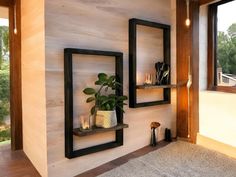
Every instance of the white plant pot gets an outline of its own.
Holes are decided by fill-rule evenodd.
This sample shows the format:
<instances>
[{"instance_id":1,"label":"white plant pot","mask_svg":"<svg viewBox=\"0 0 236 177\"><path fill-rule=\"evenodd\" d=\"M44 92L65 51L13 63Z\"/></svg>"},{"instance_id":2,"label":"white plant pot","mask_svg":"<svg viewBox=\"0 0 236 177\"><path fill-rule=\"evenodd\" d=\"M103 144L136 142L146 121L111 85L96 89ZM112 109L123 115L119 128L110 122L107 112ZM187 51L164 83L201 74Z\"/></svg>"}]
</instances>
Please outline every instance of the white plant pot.
<instances>
[{"instance_id":1,"label":"white plant pot","mask_svg":"<svg viewBox=\"0 0 236 177\"><path fill-rule=\"evenodd\" d=\"M117 118L115 109L114 111L99 111L98 109L96 116L96 120L95 122L97 123L95 123L97 127L108 128L109 128L113 127L117 125Z\"/></svg>"}]
</instances>

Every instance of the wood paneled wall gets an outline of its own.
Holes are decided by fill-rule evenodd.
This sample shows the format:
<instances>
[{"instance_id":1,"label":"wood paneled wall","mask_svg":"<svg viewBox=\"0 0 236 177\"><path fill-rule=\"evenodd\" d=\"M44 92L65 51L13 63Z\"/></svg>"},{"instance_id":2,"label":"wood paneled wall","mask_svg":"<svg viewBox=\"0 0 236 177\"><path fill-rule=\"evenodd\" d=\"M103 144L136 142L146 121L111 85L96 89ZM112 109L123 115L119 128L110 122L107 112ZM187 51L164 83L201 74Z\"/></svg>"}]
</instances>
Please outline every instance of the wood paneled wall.
<instances>
[{"instance_id":1,"label":"wood paneled wall","mask_svg":"<svg viewBox=\"0 0 236 177\"><path fill-rule=\"evenodd\" d=\"M199 0L199 5L202 5L214 2L214 1L218 1L216 0Z\"/></svg>"},{"instance_id":2,"label":"wood paneled wall","mask_svg":"<svg viewBox=\"0 0 236 177\"><path fill-rule=\"evenodd\" d=\"M175 0L136 0L136 2L124 0L64 0L46 0L46 10L46 83L47 105L47 138L48 166L49 176L66 177L74 176L140 148L150 144L150 123L153 121L158 121L162 124L158 136L159 140L164 139L164 128L168 127L172 129L173 135L175 137L176 121L176 106L175 89L172 90L172 104L134 109L125 108L124 122L129 124L129 128L124 130L124 146L85 156L69 160L65 158L64 149L64 84L63 65L64 49L69 47L116 51L124 53L124 94L128 95L128 20L131 18L137 18L162 23L170 24L172 27L172 75L173 84L176 78L175 69L176 58L175 53ZM94 56L92 58L88 56L87 59L88 63L78 62L77 73L78 74L76 79L79 83L75 87L75 91L78 103L75 107L76 112L75 118L78 122L78 115L83 112L88 112L88 106L85 102L82 92L82 88L91 85L98 71L111 72L110 64L101 66L96 62L100 59ZM98 140L112 137L112 135L96 135L95 137L79 139L75 137L75 148L98 143ZM80 59L85 59L80 56L76 56ZM105 58L101 58L102 63Z\"/></svg>"},{"instance_id":3,"label":"wood paneled wall","mask_svg":"<svg viewBox=\"0 0 236 177\"><path fill-rule=\"evenodd\" d=\"M3 6L8 7L12 5L13 4L13 0L0 0L0 6Z\"/></svg>"},{"instance_id":4,"label":"wood paneled wall","mask_svg":"<svg viewBox=\"0 0 236 177\"><path fill-rule=\"evenodd\" d=\"M46 124L46 109L45 66L45 39L44 6L44 1L32 0L21 0L21 13L22 21L21 25L22 29L22 85L22 95L23 117L23 149L26 154L37 169L43 177L47 177L47 147Z\"/></svg>"},{"instance_id":5,"label":"wood paneled wall","mask_svg":"<svg viewBox=\"0 0 236 177\"><path fill-rule=\"evenodd\" d=\"M198 1L190 1L190 15L191 23L190 27L185 26L186 14L186 2L182 0L177 0L177 62L177 83L181 85L182 83L186 83L188 79L189 59L190 57L190 68L192 75L192 85L190 89L190 110L188 104L188 94L186 84L178 88L177 95L177 136L183 138L188 138L191 142L196 142L196 138L198 130L199 105L199 71L199 5Z\"/></svg>"}]
</instances>

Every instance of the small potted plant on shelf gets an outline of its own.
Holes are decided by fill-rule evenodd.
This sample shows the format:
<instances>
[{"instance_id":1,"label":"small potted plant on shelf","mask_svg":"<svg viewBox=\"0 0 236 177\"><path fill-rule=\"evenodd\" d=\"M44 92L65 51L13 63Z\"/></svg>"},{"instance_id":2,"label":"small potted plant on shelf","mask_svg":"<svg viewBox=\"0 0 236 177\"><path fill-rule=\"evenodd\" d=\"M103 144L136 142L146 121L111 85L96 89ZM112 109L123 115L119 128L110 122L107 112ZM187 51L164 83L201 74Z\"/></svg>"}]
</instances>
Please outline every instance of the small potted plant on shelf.
<instances>
[{"instance_id":1,"label":"small potted plant on shelf","mask_svg":"<svg viewBox=\"0 0 236 177\"><path fill-rule=\"evenodd\" d=\"M121 89L122 85L118 81L117 83L116 78L114 75L108 76L107 74L103 73L99 73L98 75L98 79L95 83L95 85L100 86L97 90L93 88L85 88L83 91L85 94L90 96L86 101L87 103L94 102L94 106L91 109L91 113L95 118L95 125L98 127L106 128L110 128L116 126L117 124L116 108L122 109L120 110L124 112L123 107L123 105L127 105L123 101L127 100L127 96L118 96L115 94L111 92L113 92L117 89Z\"/></svg>"}]
</instances>

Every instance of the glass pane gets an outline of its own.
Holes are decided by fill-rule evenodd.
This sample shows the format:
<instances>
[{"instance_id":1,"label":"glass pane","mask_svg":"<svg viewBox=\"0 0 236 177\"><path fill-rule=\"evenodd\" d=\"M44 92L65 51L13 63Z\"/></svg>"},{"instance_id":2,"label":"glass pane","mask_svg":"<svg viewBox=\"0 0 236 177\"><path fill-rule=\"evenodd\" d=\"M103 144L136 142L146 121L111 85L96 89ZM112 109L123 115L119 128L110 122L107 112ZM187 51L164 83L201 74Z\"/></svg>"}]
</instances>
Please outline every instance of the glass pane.
<instances>
[{"instance_id":1,"label":"glass pane","mask_svg":"<svg viewBox=\"0 0 236 177\"><path fill-rule=\"evenodd\" d=\"M8 8L2 7L0 7L0 145L7 144L10 142L10 102L9 73L9 29L8 12Z\"/></svg>"},{"instance_id":2,"label":"glass pane","mask_svg":"<svg viewBox=\"0 0 236 177\"><path fill-rule=\"evenodd\" d=\"M217 13L218 21L218 30L217 49L217 85L219 86L223 86L236 87L236 15L235 11L236 7L236 1L231 1L233 2L226 3L218 6L218 15Z\"/></svg>"}]
</instances>

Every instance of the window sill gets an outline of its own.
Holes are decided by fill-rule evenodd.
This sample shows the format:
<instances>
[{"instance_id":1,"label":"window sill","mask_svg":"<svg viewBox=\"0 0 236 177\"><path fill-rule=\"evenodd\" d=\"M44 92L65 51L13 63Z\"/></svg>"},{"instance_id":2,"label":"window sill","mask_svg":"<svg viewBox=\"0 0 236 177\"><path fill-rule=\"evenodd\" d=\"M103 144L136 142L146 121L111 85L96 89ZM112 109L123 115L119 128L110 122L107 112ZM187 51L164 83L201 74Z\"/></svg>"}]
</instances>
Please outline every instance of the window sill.
<instances>
[{"instance_id":1,"label":"window sill","mask_svg":"<svg viewBox=\"0 0 236 177\"><path fill-rule=\"evenodd\" d=\"M222 86L214 86L210 88L207 89L210 91L227 92L225 93L236 93L236 87L232 87Z\"/></svg>"}]
</instances>

